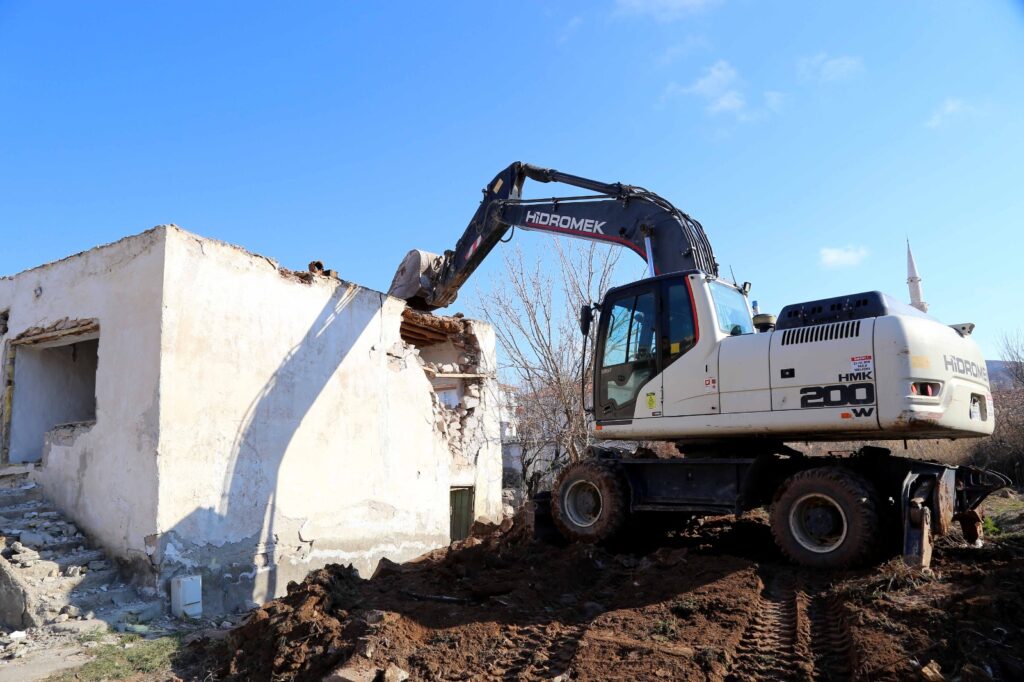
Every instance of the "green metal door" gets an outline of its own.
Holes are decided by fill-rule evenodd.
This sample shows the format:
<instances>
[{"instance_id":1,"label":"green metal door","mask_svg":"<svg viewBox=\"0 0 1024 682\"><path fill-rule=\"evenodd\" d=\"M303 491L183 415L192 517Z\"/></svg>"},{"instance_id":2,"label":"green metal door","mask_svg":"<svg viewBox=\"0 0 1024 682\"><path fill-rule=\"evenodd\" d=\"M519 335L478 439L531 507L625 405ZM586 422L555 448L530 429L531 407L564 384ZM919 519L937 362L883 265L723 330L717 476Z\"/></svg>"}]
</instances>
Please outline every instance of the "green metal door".
<instances>
[{"instance_id":1,"label":"green metal door","mask_svg":"<svg viewBox=\"0 0 1024 682\"><path fill-rule=\"evenodd\" d=\"M450 495L450 532L452 541L463 540L469 536L470 529L473 522L474 492L472 487L451 488Z\"/></svg>"}]
</instances>

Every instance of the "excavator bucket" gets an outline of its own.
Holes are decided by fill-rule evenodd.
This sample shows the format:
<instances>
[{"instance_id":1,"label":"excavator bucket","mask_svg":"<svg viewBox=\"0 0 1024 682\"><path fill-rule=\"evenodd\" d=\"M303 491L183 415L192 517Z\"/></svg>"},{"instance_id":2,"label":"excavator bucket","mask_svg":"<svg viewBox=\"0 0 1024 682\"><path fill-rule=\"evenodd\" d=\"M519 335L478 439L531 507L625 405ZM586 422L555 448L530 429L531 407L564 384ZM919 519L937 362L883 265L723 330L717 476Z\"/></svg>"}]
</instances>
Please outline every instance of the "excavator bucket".
<instances>
[{"instance_id":1,"label":"excavator bucket","mask_svg":"<svg viewBox=\"0 0 1024 682\"><path fill-rule=\"evenodd\" d=\"M427 308L423 303L427 298L431 290L431 282L436 281L436 277L443 263L443 257L429 252L413 249L407 253L395 274L388 292L389 295L409 301L414 307Z\"/></svg>"}]
</instances>

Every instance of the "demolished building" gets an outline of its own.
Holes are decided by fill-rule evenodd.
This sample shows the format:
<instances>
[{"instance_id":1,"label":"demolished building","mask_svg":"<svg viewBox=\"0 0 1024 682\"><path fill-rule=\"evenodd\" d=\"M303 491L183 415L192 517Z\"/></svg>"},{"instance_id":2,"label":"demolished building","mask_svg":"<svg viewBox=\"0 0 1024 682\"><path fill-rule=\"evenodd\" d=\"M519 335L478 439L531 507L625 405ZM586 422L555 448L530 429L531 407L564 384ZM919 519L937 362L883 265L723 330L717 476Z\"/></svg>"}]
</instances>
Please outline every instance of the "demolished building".
<instances>
[{"instance_id":1,"label":"demolished building","mask_svg":"<svg viewBox=\"0 0 1024 682\"><path fill-rule=\"evenodd\" d=\"M402 562L460 537L474 520L498 521L501 514L501 450L493 330L483 322L415 313L400 300L321 272L294 272L235 246L197 236L174 226L161 227L0 280L0 344L4 377L0 405L0 465L36 463L32 476L53 505L119 563L136 582L164 591L173 575L201 575L206 613L223 613L283 594L287 584L328 563L352 564L367 576L382 558Z\"/></svg>"}]
</instances>

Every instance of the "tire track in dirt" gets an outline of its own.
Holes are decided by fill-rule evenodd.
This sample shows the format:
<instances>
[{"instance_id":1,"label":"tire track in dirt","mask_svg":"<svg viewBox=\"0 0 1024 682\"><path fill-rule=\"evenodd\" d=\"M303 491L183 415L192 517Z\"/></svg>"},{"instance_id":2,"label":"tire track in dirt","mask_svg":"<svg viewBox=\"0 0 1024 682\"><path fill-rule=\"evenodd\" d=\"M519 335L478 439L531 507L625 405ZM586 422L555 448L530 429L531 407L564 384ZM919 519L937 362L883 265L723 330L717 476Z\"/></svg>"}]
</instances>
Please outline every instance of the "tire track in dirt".
<instances>
[{"instance_id":1,"label":"tire track in dirt","mask_svg":"<svg viewBox=\"0 0 1024 682\"><path fill-rule=\"evenodd\" d=\"M824 682L851 679L851 652L848 629L836 603L826 595L826 585L822 579L801 576L789 568L765 569L759 571L764 586L755 605L754 614L733 654L734 662L728 680L735 682L754 680L797 680L811 682Z\"/></svg>"},{"instance_id":2,"label":"tire track in dirt","mask_svg":"<svg viewBox=\"0 0 1024 682\"><path fill-rule=\"evenodd\" d=\"M798 613L796 598L791 582L772 575L762 575L763 588L756 601L753 617L745 630L734 654L735 663L727 679L734 682L744 682L752 680L787 680L802 679L796 672L801 656L797 649Z\"/></svg>"},{"instance_id":3,"label":"tire track in dirt","mask_svg":"<svg viewBox=\"0 0 1024 682\"><path fill-rule=\"evenodd\" d=\"M530 625L515 628L505 634L510 645L504 655L489 663L487 667L486 679L507 681L545 679L549 679L563 673L570 665L580 642L586 633L587 627L583 625L564 627L553 630L548 626L538 625Z\"/></svg>"},{"instance_id":4,"label":"tire track in dirt","mask_svg":"<svg viewBox=\"0 0 1024 682\"><path fill-rule=\"evenodd\" d=\"M850 679L852 674L850 635L845 619L839 609L838 604L821 589L815 591L808 597L807 610L810 633L809 647L813 661L812 679L818 682L826 682Z\"/></svg>"}]
</instances>

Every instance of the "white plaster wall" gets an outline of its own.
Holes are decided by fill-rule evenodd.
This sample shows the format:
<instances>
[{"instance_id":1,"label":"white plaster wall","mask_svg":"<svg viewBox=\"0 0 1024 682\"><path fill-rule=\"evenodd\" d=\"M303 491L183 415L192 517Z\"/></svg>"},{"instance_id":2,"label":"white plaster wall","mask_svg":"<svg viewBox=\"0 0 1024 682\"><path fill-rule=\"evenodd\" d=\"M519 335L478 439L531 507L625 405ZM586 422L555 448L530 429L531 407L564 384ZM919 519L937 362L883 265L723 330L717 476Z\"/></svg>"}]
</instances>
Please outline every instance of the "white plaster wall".
<instances>
[{"instance_id":1,"label":"white plaster wall","mask_svg":"<svg viewBox=\"0 0 1024 682\"><path fill-rule=\"evenodd\" d=\"M319 276L309 285L282 276L270 261L175 229L168 234L162 350L157 560L202 572L220 585L206 587L207 598L230 600L249 589L258 600L283 593L289 572L301 579L310 568L327 563L352 563L366 575L382 556L403 561L448 542L450 455L434 428L430 385L418 363L402 349L398 330L403 302L360 287Z\"/></svg>"},{"instance_id":2,"label":"white plaster wall","mask_svg":"<svg viewBox=\"0 0 1024 682\"><path fill-rule=\"evenodd\" d=\"M99 319L101 331L96 380L97 424L72 440L43 452L43 467L37 475L47 495L100 543L121 555L141 554L145 537L155 532L156 508L156 465L161 291L163 278L164 231L156 229L0 280L0 309L11 308L8 340L31 327L49 325L64 319Z\"/></svg>"},{"instance_id":3,"label":"white plaster wall","mask_svg":"<svg viewBox=\"0 0 1024 682\"><path fill-rule=\"evenodd\" d=\"M98 339L69 342L55 347L19 346L16 355L9 459L11 463L39 462L42 457L45 433L57 425L95 419Z\"/></svg>"},{"instance_id":4,"label":"white plaster wall","mask_svg":"<svg viewBox=\"0 0 1024 682\"><path fill-rule=\"evenodd\" d=\"M475 486L477 518L500 520L500 450L496 384L492 377L483 381L480 410L482 443L470 461L454 464L449 445L436 427L431 386L413 351L400 341L399 326L404 302L354 285L320 277L307 284L282 275L273 262L231 246L191 235L172 226L159 228L0 281L0 310L11 308L9 340L29 327L46 326L64 318L100 320L97 380L97 423L91 428L66 429L46 440L39 479L54 502L105 547L165 576L174 570L203 573L210 613L284 593L286 583L325 563L351 563L367 575L382 557L403 562L449 541L449 490L454 484ZM488 373L494 366L494 338L488 326L476 325Z\"/></svg>"}]
</instances>

